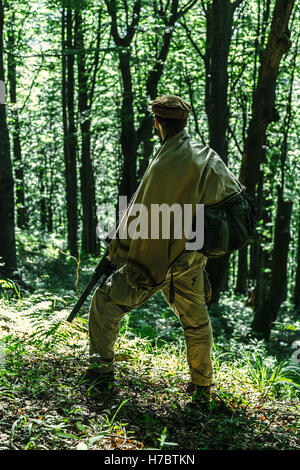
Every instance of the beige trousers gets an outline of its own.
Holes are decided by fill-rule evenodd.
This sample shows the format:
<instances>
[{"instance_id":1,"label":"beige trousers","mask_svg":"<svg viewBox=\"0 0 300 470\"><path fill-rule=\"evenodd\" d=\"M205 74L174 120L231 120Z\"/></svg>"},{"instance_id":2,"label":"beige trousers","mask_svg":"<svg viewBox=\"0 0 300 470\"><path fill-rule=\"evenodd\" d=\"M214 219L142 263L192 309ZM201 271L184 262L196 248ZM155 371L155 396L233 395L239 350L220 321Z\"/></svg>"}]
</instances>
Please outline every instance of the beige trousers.
<instances>
[{"instance_id":1,"label":"beige trousers","mask_svg":"<svg viewBox=\"0 0 300 470\"><path fill-rule=\"evenodd\" d=\"M182 325L186 342L187 352L187 360L189 365L192 382L199 385L210 385L212 380L211 350L212 346L212 333L210 321L206 306L206 302L212 293L205 268L207 258L197 252L185 252L172 267L175 295L174 302L170 305ZM169 271L163 284L158 287L145 290L135 289L130 286L126 280L125 266L112 273L103 286L95 291L90 307L89 324L90 354L90 363L96 362L104 367L107 371L112 369L112 365L114 358L114 344L117 338L123 316L146 301L161 289L165 299L169 304L169 289L171 277L171 271Z\"/></svg>"}]
</instances>

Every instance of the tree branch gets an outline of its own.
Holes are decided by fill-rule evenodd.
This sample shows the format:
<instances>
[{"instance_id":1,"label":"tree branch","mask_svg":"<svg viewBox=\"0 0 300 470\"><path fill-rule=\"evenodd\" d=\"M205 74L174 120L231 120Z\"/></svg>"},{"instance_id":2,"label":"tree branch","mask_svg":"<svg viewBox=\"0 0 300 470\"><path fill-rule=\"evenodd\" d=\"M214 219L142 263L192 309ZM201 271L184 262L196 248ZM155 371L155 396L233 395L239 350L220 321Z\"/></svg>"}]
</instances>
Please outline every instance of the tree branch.
<instances>
[{"instance_id":1,"label":"tree branch","mask_svg":"<svg viewBox=\"0 0 300 470\"><path fill-rule=\"evenodd\" d=\"M192 110L192 113L194 118L196 130L197 134L199 135L204 146L206 145L206 143L203 135L200 131L200 128L196 112L194 106L193 92L191 83L189 78L187 74L185 77L185 78L188 88L190 101Z\"/></svg>"},{"instance_id":2,"label":"tree branch","mask_svg":"<svg viewBox=\"0 0 300 470\"><path fill-rule=\"evenodd\" d=\"M183 20L183 24L181 21L180 23L183 27L185 30L187 34L187 36L191 43L195 49L196 51L203 60L205 60L205 56L204 55L201 51L198 46L193 39L190 31L187 26L184 17Z\"/></svg>"},{"instance_id":3,"label":"tree branch","mask_svg":"<svg viewBox=\"0 0 300 470\"><path fill-rule=\"evenodd\" d=\"M206 10L204 2L205 1L201 0L201 3L203 11L205 15L206 17L207 15L207 8Z\"/></svg>"},{"instance_id":4,"label":"tree branch","mask_svg":"<svg viewBox=\"0 0 300 470\"><path fill-rule=\"evenodd\" d=\"M178 14L177 19L178 19L186 14L198 1L199 0L191 0L187 2L185 6L182 7Z\"/></svg>"},{"instance_id":5,"label":"tree branch","mask_svg":"<svg viewBox=\"0 0 300 470\"><path fill-rule=\"evenodd\" d=\"M98 23L97 36L96 45L96 49L94 59L94 63L88 75L89 77L92 70L93 68L93 74L91 82L91 87L89 93L89 108L91 108L94 94L96 80L97 72L99 68L99 54L101 38L101 21L102 9L100 6L99 12ZM106 52L105 52L102 59L100 68L106 56ZM111 37L110 33L108 45L109 46L110 41Z\"/></svg>"},{"instance_id":6,"label":"tree branch","mask_svg":"<svg viewBox=\"0 0 300 470\"><path fill-rule=\"evenodd\" d=\"M235 0L231 5L234 11L244 0Z\"/></svg>"},{"instance_id":7,"label":"tree branch","mask_svg":"<svg viewBox=\"0 0 300 470\"><path fill-rule=\"evenodd\" d=\"M169 6L170 0L167 0L167 2L164 10L163 11L164 16L165 15L167 11Z\"/></svg>"},{"instance_id":8,"label":"tree branch","mask_svg":"<svg viewBox=\"0 0 300 470\"><path fill-rule=\"evenodd\" d=\"M38 68L34 77L31 82L30 88L26 98L25 99L21 107L20 108L19 115L21 115L25 107L27 102L30 97L32 90L35 84L37 79L40 72L43 67L44 63L44 58L42 54L42 61Z\"/></svg>"},{"instance_id":9,"label":"tree branch","mask_svg":"<svg viewBox=\"0 0 300 470\"><path fill-rule=\"evenodd\" d=\"M126 34L123 38L119 35L117 23L117 7L116 0L105 0L108 12L111 17L111 32L115 42L117 46L127 47L131 42L133 38L135 31L135 27L138 25L139 21L141 6L141 0L136 0L133 7L133 11L131 24L127 26L127 30ZM128 16L128 12L126 9L126 19ZM126 7L128 2L125 2Z\"/></svg>"},{"instance_id":10,"label":"tree branch","mask_svg":"<svg viewBox=\"0 0 300 470\"><path fill-rule=\"evenodd\" d=\"M234 91L236 85L243 74L245 69L247 65L247 64L245 61L242 65L239 73L235 80L233 81L230 87L230 90L231 92Z\"/></svg>"},{"instance_id":11,"label":"tree branch","mask_svg":"<svg viewBox=\"0 0 300 470\"><path fill-rule=\"evenodd\" d=\"M240 146L235 134L230 125L231 124L228 124L228 128L238 150L241 156L243 156L243 150Z\"/></svg>"}]
</instances>

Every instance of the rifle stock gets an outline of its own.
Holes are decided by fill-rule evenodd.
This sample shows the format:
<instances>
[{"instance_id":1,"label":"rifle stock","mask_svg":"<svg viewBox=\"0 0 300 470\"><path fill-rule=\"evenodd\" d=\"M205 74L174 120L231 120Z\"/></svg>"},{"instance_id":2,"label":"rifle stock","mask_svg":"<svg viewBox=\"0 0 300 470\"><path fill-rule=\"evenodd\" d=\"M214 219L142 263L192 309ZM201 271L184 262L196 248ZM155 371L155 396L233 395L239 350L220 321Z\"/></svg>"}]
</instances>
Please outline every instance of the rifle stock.
<instances>
[{"instance_id":1,"label":"rifle stock","mask_svg":"<svg viewBox=\"0 0 300 470\"><path fill-rule=\"evenodd\" d=\"M67 319L67 321L71 323L75 317L97 282L101 279L103 281L100 283L100 287L104 283L108 276L112 273L114 269L107 257L108 255L108 249L107 249L101 260L95 269L91 279L89 283L81 296L74 307Z\"/></svg>"}]
</instances>

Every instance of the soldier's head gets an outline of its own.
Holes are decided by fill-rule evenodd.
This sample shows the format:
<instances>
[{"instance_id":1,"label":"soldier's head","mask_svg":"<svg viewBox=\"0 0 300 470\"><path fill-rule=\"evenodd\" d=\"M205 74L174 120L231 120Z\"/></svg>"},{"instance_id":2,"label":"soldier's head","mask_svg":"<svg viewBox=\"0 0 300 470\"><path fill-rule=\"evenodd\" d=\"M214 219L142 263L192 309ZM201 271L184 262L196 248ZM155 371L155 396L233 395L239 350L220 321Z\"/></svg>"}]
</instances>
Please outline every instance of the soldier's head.
<instances>
[{"instance_id":1,"label":"soldier's head","mask_svg":"<svg viewBox=\"0 0 300 470\"><path fill-rule=\"evenodd\" d=\"M176 134L182 130L187 124L187 120L191 107L190 105L177 95L164 95L151 102L152 110L155 115L155 127L159 132L163 140L167 136L171 136Z\"/></svg>"}]
</instances>

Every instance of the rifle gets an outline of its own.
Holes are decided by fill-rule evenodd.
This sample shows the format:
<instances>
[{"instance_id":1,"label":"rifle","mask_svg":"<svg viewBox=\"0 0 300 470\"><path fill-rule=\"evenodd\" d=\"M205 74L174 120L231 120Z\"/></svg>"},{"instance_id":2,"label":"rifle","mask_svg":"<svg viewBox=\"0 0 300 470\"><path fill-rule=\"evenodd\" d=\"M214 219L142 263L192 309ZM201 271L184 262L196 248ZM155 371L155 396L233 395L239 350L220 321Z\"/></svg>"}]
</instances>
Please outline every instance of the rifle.
<instances>
[{"instance_id":1,"label":"rifle","mask_svg":"<svg viewBox=\"0 0 300 470\"><path fill-rule=\"evenodd\" d=\"M99 280L101 281L99 285L101 287L109 276L114 271L114 267L108 259L109 250L107 249L101 260L95 269L91 279L89 283L81 296L74 307L67 319L67 321L71 323L80 309L90 293L96 284Z\"/></svg>"}]
</instances>

